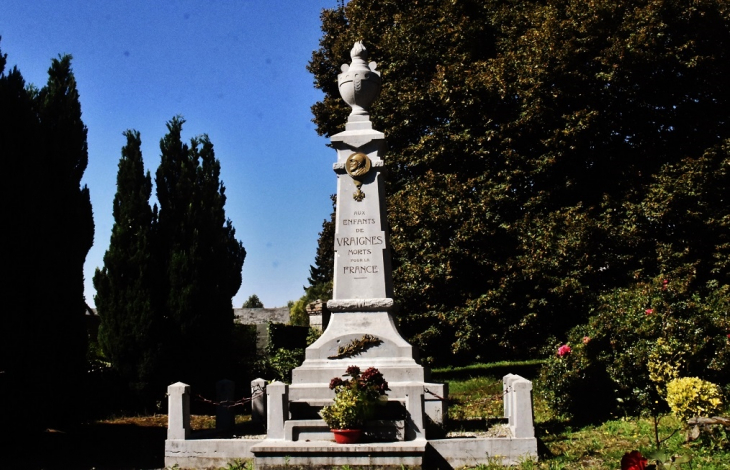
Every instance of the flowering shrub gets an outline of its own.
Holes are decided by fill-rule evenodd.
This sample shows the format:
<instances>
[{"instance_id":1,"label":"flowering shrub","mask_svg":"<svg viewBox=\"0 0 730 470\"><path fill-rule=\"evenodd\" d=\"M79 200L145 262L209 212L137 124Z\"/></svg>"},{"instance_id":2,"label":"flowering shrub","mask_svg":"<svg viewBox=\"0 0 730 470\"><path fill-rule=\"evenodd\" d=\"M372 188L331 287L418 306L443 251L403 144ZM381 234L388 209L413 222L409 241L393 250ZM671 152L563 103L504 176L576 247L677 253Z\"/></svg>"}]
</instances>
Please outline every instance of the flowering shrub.
<instances>
[{"instance_id":1,"label":"flowering shrub","mask_svg":"<svg viewBox=\"0 0 730 470\"><path fill-rule=\"evenodd\" d=\"M331 429L354 429L362 427L365 421L373 416L376 405L383 402L383 398L387 396L388 384L378 369L371 367L361 373L358 366L348 366L345 376L351 377L345 380L339 377L335 377L330 381L329 388L335 391L335 397L333 405L324 407L321 412L322 417Z\"/></svg>"},{"instance_id":2,"label":"flowering shrub","mask_svg":"<svg viewBox=\"0 0 730 470\"><path fill-rule=\"evenodd\" d=\"M719 412L722 404L722 397L720 389L717 385L708 382L695 377L685 377L672 380L667 385L667 401L672 411L676 414L678 418L684 421L692 417L703 416L709 416Z\"/></svg>"},{"instance_id":3,"label":"flowering shrub","mask_svg":"<svg viewBox=\"0 0 730 470\"><path fill-rule=\"evenodd\" d=\"M639 451L633 451L624 455L621 460L621 470L644 470L647 464L647 460Z\"/></svg>"},{"instance_id":4,"label":"flowering shrub","mask_svg":"<svg viewBox=\"0 0 730 470\"><path fill-rule=\"evenodd\" d=\"M629 288L616 289L599 297L599 305L592 311L587 323L572 329L567 338L572 349L569 355L549 357L540 375L544 385L540 391L554 410L568 417L590 421L621 413L658 413L668 409L665 399L666 384L679 376L697 376L723 386L730 384L730 343L727 339L730 323L724 312L730 311L730 286L710 283L706 286L697 286L691 274L682 277L677 272L673 277L661 276L650 282L639 283ZM646 315L648 305L653 313ZM584 336L590 338L587 343L583 341Z\"/></svg>"}]
</instances>

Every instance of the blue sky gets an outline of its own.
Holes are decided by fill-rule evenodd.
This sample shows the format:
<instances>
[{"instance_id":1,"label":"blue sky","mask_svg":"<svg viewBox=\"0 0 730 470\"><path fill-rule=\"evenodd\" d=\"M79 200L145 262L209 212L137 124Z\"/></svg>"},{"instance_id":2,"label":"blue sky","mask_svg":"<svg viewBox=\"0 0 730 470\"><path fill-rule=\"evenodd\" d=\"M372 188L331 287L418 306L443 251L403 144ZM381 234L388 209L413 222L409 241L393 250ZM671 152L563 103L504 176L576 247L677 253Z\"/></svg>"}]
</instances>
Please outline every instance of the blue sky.
<instances>
[{"instance_id":1,"label":"blue sky","mask_svg":"<svg viewBox=\"0 0 730 470\"><path fill-rule=\"evenodd\" d=\"M51 59L66 52L73 55L72 64L80 92L83 120L88 128L89 162L83 181L90 189L96 227L95 240L84 267L86 301L93 306L94 289L91 281L95 269L102 266L113 224L112 203L116 190L116 173L126 128L141 131L145 164L153 174L159 162L159 142L166 131L166 122L178 114L187 119L182 131L186 139L207 132L222 166L221 177L226 187L226 212L248 253L243 268L243 283L232 304L239 306L252 294L258 294L266 307L283 306L301 296L315 255L318 232L331 210L329 195L336 191L336 179L331 167L337 156L316 133L309 107L322 97L305 67L321 36L319 15L322 9L336 7L337 0L285 0L281 1L207 0L125 1L113 0L0 0L0 48L8 57L8 68L17 65L27 82L43 87Z\"/></svg>"}]
</instances>

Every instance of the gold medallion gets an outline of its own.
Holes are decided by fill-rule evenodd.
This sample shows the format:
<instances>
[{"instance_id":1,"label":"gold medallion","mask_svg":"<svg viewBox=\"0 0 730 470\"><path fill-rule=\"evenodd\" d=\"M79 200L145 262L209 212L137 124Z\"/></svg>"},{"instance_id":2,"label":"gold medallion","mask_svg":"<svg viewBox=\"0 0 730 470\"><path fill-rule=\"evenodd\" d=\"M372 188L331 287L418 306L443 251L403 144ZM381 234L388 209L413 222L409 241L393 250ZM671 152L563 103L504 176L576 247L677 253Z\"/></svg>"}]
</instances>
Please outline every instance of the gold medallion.
<instances>
[{"instance_id":1,"label":"gold medallion","mask_svg":"<svg viewBox=\"0 0 730 470\"><path fill-rule=\"evenodd\" d=\"M353 180L358 190L353 195L354 199L359 202L364 199L365 195L361 190L362 182L363 177L371 170L371 161L366 154L357 152L350 155L345 162L345 168L347 172Z\"/></svg>"}]
</instances>

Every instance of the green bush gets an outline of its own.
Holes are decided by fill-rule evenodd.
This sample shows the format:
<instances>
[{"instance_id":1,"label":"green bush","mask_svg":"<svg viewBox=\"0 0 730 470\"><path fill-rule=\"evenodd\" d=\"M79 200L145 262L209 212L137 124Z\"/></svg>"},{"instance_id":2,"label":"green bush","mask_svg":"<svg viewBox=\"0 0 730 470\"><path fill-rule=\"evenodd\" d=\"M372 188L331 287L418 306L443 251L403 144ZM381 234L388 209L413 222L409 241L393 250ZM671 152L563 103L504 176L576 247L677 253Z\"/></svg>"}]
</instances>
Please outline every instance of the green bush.
<instances>
[{"instance_id":1,"label":"green bush","mask_svg":"<svg viewBox=\"0 0 730 470\"><path fill-rule=\"evenodd\" d=\"M568 335L571 352L561 357L556 354L544 365L541 376L546 385L543 394L555 411L578 420L591 420L619 412L634 414L645 412L657 413L666 409L666 383L678 377L697 376L717 384L730 384L730 325L727 314L730 304L730 285L719 286L713 282L701 287L693 285L694 278L688 274L684 276L658 277L649 282L640 282L629 288L616 289L599 297L599 303L586 324L574 328Z\"/></svg>"},{"instance_id":2,"label":"green bush","mask_svg":"<svg viewBox=\"0 0 730 470\"><path fill-rule=\"evenodd\" d=\"M305 295L297 301L290 303L290 316L289 325L304 327L309 327L309 316L306 310L307 303L309 302L307 296Z\"/></svg>"},{"instance_id":3,"label":"green bush","mask_svg":"<svg viewBox=\"0 0 730 470\"><path fill-rule=\"evenodd\" d=\"M320 336L321 332L312 328L272 323L268 325L269 344L265 357L260 358L257 367L260 376L270 377L287 383L291 383L291 370L302 364L305 358L305 348Z\"/></svg>"},{"instance_id":4,"label":"green bush","mask_svg":"<svg viewBox=\"0 0 730 470\"><path fill-rule=\"evenodd\" d=\"M269 358L269 367L276 379L287 383L291 383L292 375L292 370L300 365L304 359L304 349L299 348L291 350L283 348L280 348L275 350Z\"/></svg>"}]
</instances>

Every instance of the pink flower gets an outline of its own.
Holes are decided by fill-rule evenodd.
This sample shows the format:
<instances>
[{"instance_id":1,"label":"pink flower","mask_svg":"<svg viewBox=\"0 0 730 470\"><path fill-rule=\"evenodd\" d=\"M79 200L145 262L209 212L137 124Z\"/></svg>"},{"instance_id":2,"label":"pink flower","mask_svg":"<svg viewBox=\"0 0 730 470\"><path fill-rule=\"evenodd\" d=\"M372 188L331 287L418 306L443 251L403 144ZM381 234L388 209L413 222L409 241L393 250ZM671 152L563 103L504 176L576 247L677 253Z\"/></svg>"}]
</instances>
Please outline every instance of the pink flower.
<instances>
[{"instance_id":1,"label":"pink flower","mask_svg":"<svg viewBox=\"0 0 730 470\"><path fill-rule=\"evenodd\" d=\"M727 335L728 339L730 339L730 334Z\"/></svg>"},{"instance_id":2,"label":"pink flower","mask_svg":"<svg viewBox=\"0 0 730 470\"><path fill-rule=\"evenodd\" d=\"M590 337L586 336L584 336L582 341L584 345L585 344L588 344L590 341L591 340Z\"/></svg>"},{"instance_id":3,"label":"pink flower","mask_svg":"<svg viewBox=\"0 0 730 470\"><path fill-rule=\"evenodd\" d=\"M570 353L572 351L571 350L570 346L566 344L559 347L557 353L558 357L562 357Z\"/></svg>"},{"instance_id":4,"label":"pink flower","mask_svg":"<svg viewBox=\"0 0 730 470\"><path fill-rule=\"evenodd\" d=\"M654 310L650 308L651 309L646 309L645 312L646 315L650 315L653 314Z\"/></svg>"}]
</instances>

